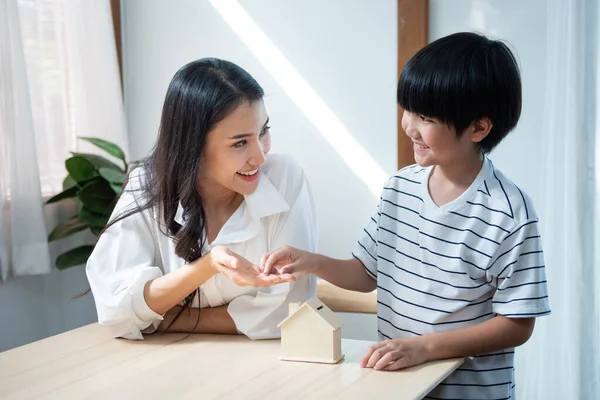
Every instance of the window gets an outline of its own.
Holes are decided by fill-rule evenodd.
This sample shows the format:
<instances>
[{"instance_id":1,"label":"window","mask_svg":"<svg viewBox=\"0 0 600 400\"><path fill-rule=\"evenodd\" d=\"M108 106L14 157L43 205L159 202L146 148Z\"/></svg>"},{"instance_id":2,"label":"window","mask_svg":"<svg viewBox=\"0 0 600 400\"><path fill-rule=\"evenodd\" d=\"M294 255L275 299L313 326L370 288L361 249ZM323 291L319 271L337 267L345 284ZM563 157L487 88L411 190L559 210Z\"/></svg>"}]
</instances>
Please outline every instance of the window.
<instances>
[{"instance_id":1,"label":"window","mask_svg":"<svg viewBox=\"0 0 600 400\"><path fill-rule=\"evenodd\" d=\"M62 181L66 174L64 163L70 151L76 149L76 139L72 95L67 48L65 41L64 12L64 1L44 0L18 0L19 12L23 45L36 140L37 159L40 176L42 196L49 196L62 190Z\"/></svg>"}]
</instances>

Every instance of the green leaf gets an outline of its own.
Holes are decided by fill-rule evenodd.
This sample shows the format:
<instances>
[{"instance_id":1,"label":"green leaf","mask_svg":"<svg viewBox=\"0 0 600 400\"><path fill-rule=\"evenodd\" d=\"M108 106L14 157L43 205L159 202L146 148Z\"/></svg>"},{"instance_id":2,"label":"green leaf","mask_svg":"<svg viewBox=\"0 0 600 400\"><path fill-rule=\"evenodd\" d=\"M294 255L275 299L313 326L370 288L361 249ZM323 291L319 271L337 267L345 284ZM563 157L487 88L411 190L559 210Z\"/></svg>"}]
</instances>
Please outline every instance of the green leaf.
<instances>
[{"instance_id":1,"label":"green leaf","mask_svg":"<svg viewBox=\"0 0 600 400\"><path fill-rule=\"evenodd\" d=\"M100 175L110 183L123 184L124 180L125 180L126 176L124 173L113 169L105 168L100 168L99 171Z\"/></svg>"},{"instance_id":2,"label":"green leaf","mask_svg":"<svg viewBox=\"0 0 600 400\"><path fill-rule=\"evenodd\" d=\"M46 204L50 204L68 198L72 198L77 196L77 191L78 193L79 187L77 186L73 186L52 197L46 201Z\"/></svg>"},{"instance_id":3,"label":"green leaf","mask_svg":"<svg viewBox=\"0 0 600 400\"><path fill-rule=\"evenodd\" d=\"M90 210L84 206L79 213L78 218L94 230L94 228L98 228L102 229L108 222L111 213L96 213Z\"/></svg>"},{"instance_id":4,"label":"green leaf","mask_svg":"<svg viewBox=\"0 0 600 400\"><path fill-rule=\"evenodd\" d=\"M112 189L109 183L105 180L100 178L101 179L95 179L85 184L78 192L78 197L81 202L93 212L104 214L112 205L116 198L116 194Z\"/></svg>"},{"instance_id":5,"label":"green leaf","mask_svg":"<svg viewBox=\"0 0 600 400\"><path fill-rule=\"evenodd\" d=\"M58 225L54 229L48 236L48 241L51 242L55 240L61 239L88 228L88 225L75 216L69 220Z\"/></svg>"},{"instance_id":6,"label":"green leaf","mask_svg":"<svg viewBox=\"0 0 600 400\"><path fill-rule=\"evenodd\" d=\"M64 179L62 184L63 190L66 190L72 187L77 185L77 183L74 179L69 176L71 175L67 175Z\"/></svg>"},{"instance_id":7,"label":"green leaf","mask_svg":"<svg viewBox=\"0 0 600 400\"><path fill-rule=\"evenodd\" d=\"M68 251L58 256L56 260L56 266L59 270L63 270L71 267L81 265L86 263L94 248L94 245L84 245Z\"/></svg>"},{"instance_id":8,"label":"green leaf","mask_svg":"<svg viewBox=\"0 0 600 400\"><path fill-rule=\"evenodd\" d=\"M65 165L70 177L74 180L79 183L86 181L98 176L98 173L93 163L83 157L77 155L70 158L65 161Z\"/></svg>"},{"instance_id":9,"label":"green leaf","mask_svg":"<svg viewBox=\"0 0 600 400\"><path fill-rule=\"evenodd\" d=\"M96 138L84 137L77 137L80 139L91 143L105 151L111 155L119 159L123 160L125 163L125 155L121 148L115 144L101 139Z\"/></svg>"},{"instance_id":10,"label":"green leaf","mask_svg":"<svg viewBox=\"0 0 600 400\"><path fill-rule=\"evenodd\" d=\"M122 194L123 189L121 185L115 184L114 183L110 183L110 185L114 192L119 196Z\"/></svg>"},{"instance_id":11,"label":"green leaf","mask_svg":"<svg viewBox=\"0 0 600 400\"><path fill-rule=\"evenodd\" d=\"M90 162L94 165L96 169L104 168L108 168L123 172L124 172L124 169L101 156L93 154L83 153L71 152L74 156L78 156L84 158Z\"/></svg>"},{"instance_id":12,"label":"green leaf","mask_svg":"<svg viewBox=\"0 0 600 400\"><path fill-rule=\"evenodd\" d=\"M104 228L92 227L90 228L92 232L95 236L99 236L103 229Z\"/></svg>"}]
</instances>

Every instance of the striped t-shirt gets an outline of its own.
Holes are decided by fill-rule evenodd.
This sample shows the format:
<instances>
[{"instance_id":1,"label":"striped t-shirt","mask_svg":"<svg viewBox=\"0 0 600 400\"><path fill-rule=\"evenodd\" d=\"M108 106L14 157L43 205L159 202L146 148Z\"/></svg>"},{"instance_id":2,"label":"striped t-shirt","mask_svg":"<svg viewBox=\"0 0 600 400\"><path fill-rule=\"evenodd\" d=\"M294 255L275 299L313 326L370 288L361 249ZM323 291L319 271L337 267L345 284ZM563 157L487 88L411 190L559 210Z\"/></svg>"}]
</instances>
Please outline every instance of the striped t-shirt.
<instances>
[{"instance_id":1,"label":"striped t-shirt","mask_svg":"<svg viewBox=\"0 0 600 400\"><path fill-rule=\"evenodd\" d=\"M544 263L537 216L530 198L493 166L486 157L482 169L473 183L460 197L440 207L433 202L428 191L428 179L432 169L414 165L403 169L387 181L383 189L379 205L352 253L365 265L367 273L377 280L378 314L378 331L381 339L404 338L473 326L499 315L512 318L538 317L549 313ZM463 365L428 395L430 399L515 399L513 358L514 347L500 351L468 357Z\"/></svg>"}]
</instances>

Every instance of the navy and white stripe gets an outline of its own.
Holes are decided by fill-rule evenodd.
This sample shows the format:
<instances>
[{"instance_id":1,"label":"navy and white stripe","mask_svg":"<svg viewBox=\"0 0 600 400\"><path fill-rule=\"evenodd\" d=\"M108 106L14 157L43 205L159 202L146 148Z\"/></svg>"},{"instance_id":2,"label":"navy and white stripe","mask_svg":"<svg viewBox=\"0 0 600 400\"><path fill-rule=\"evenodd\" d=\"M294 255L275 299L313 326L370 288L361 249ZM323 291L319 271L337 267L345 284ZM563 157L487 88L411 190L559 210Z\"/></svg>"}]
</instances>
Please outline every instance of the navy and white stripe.
<instances>
[{"instance_id":1,"label":"navy and white stripe","mask_svg":"<svg viewBox=\"0 0 600 400\"><path fill-rule=\"evenodd\" d=\"M363 263L369 275L378 281L378 329L381 339L410 337L468 327L488 320L498 314L516 318L536 317L549 313L543 255L537 215L530 199L486 159L482 169L470 188L457 199L440 207L431 200L427 184L431 169L412 165L400 171L385 183L378 208L372 216L352 254ZM469 357L465 364L429 395L431 399L475 398L514 399L513 348L500 352Z\"/></svg>"}]
</instances>

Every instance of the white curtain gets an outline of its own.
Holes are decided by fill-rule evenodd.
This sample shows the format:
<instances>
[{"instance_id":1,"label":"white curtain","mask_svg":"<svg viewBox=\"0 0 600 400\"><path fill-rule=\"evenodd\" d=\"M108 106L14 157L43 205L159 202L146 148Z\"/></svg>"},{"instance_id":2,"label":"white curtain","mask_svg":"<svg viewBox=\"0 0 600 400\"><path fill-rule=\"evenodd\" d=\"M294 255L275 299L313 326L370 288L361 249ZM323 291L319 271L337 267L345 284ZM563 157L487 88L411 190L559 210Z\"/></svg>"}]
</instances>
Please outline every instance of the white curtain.
<instances>
[{"instance_id":1,"label":"white curtain","mask_svg":"<svg viewBox=\"0 0 600 400\"><path fill-rule=\"evenodd\" d=\"M545 199L538 207L543 230L542 234L552 315L538 320L533 337L523 350L517 353L517 392L520 399L558 400L563 399L600 399L600 344L599 323L600 307L598 250L600 238L595 221L599 212L596 178L596 150L599 139L598 126L600 99L598 88L599 66L598 25L600 18L597 0L555 0L547 2L547 59L539 65L545 65L546 77L546 95L539 100L545 102L545 119L538 134L543 153Z\"/></svg>"},{"instance_id":2,"label":"white curtain","mask_svg":"<svg viewBox=\"0 0 600 400\"><path fill-rule=\"evenodd\" d=\"M38 274L49 272L54 255L46 240L47 234L59 220L75 210L71 207L43 207L43 200L62 190L62 181L65 175L64 160L69 157L69 151L97 151L91 147L77 140L77 136L97 137L117 143L127 152L126 130L110 4L110 0L79 1L67 0L0 0L0 280L10 276ZM68 247L62 242L61 251Z\"/></svg>"},{"instance_id":3,"label":"white curtain","mask_svg":"<svg viewBox=\"0 0 600 400\"><path fill-rule=\"evenodd\" d=\"M7 277L11 266L19 268L18 272L24 274L44 273L50 271L50 261L43 215L37 154L34 118L32 114L32 101L28 86L17 4L14 0L0 0L0 147L0 228L0 272L3 279Z\"/></svg>"}]
</instances>

